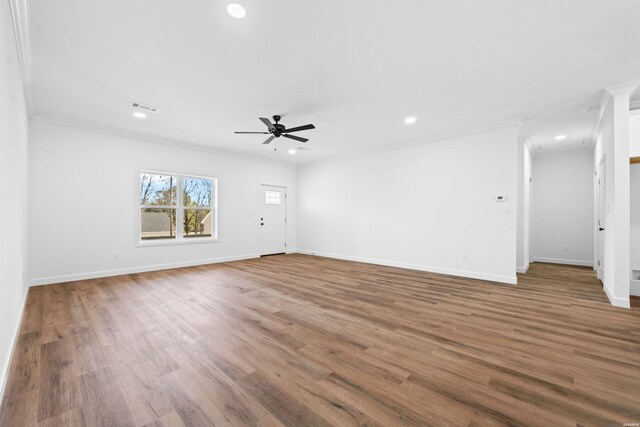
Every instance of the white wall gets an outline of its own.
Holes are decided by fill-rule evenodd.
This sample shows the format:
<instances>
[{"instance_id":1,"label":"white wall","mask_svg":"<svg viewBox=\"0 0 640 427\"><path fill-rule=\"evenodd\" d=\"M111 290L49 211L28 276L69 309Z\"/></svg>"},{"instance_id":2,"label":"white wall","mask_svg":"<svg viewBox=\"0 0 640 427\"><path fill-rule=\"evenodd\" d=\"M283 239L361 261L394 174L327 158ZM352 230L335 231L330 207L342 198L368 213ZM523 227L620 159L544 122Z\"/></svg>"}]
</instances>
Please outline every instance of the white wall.
<instances>
[{"instance_id":1,"label":"white wall","mask_svg":"<svg viewBox=\"0 0 640 427\"><path fill-rule=\"evenodd\" d=\"M640 164L633 164L630 171L631 179L631 202L630 218L631 222L630 237L631 242L630 253L630 266L632 270L640 270ZM630 157L640 157L640 110L630 112ZM630 287L630 294L640 296L640 286L634 282Z\"/></svg>"},{"instance_id":2,"label":"white wall","mask_svg":"<svg viewBox=\"0 0 640 427\"><path fill-rule=\"evenodd\" d=\"M631 223L630 225L631 229L630 266L632 270L640 270L640 164L635 164L631 166L631 206L630 213ZM633 283L630 290L631 295L640 296L640 286Z\"/></svg>"},{"instance_id":3,"label":"white wall","mask_svg":"<svg viewBox=\"0 0 640 427\"><path fill-rule=\"evenodd\" d=\"M533 160L532 170L533 180L533 242L532 253L534 261L593 266L593 160L592 153L587 151L536 156Z\"/></svg>"},{"instance_id":4,"label":"white wall","mask_svg":"<svg viewBox=\"0 0 640 427\"><path fill-rule=\"evenodd\" d=\"M629 119L629 126L630 130L629 132L630 146L629 151L630 157L640 157L640 110L635 110L630 112Z\"/></svg>"},{"instance_id":5,"label":"white wall","mask_svg":"<svg viewBox=\"0 0 640 427\"><path fill-rule=\"evenodd\" d=\"M3 393L8 365L19 324L26 292L25 267L26 251L25 238L27 190L27 114L17 54L16 43L13 33L9 2L4 1L0 3L0 192L2 199L0 211L0 399Z\"/></svg>"},{"instance_id":6,"label":"white wall","mask_svg":"<svg viewBox=\"0 0 640 427\"><path fill-rule=\"evenodd\" d=\"M606 177L597 177L605 180L606 198L605 196L606 215L604 237L604 274L602 281L608 297L613 305L629 308L630 256L631 241L630 216L630 176L629 157L630 149L629 94L634 90L632 86L607 89L601 111L602 123L594 150L594 170L598 170L600 162L604 158L606 166ZM597 188L595 184L593 192L597 195ZM594 234L596 228L594 223Z\"/></svg>"},{"instance_id":7,"label":"white wall","mask_svg":"<svg viewBox=\"0 0 640 427\"><path fill-rule=\"evenodd\" d=\"M360 156L300 167L298 171L298 248L302 251L347 259L386 264L511 283L516 281L517 131L513 128L506 128ZM505 204L493 201L496 193L504 193L510 198Z\"/></svg>"},{"instance_id":8,"label":"white wall","mask_svg":"<svg viewBox=\"0 0 640 427\"><path fill-rule=\"evenodd\" d=\"M531 260L531 240L532 228L531 226L532 216L531 212L533 207L531 189L532 191L532 155L528 143L524 148L524 204L523 208L524 224L523 256L526 268Z\"/></svg>"},{"instance_id":9,"label":"white wall","mask_svg":"<svg viewBox=\"0 0 640 427\"><path fill-rule=\"evenodd\" d=\"M33 285L153 269L258 256L259 185L266 184L286 186L289 193L287 243L288 250L295 250L296 168L196 151L34 120L30 128L30 196L29 223L31 248L29 252L30 278ZM136 232L139 174L142 169L217 177L219 185L219 242L194 243L190 244L138 247ZM121 252L118 260L113 257L113 251Z\"/></svg>"},{"instance_id":10,"label":"white wall","mask_svg":"<svg viewBox=\"0 0 640 427\"><path fill-rule=\"evenodd\" d=\"M518 194L517 223L517 270L520 274L526 272L529 266L530 258L530 211L531 207L530 190L531 164L531 154L528 145L525 141L519 141L518 146Z\"/></svg>"}]
</instances>

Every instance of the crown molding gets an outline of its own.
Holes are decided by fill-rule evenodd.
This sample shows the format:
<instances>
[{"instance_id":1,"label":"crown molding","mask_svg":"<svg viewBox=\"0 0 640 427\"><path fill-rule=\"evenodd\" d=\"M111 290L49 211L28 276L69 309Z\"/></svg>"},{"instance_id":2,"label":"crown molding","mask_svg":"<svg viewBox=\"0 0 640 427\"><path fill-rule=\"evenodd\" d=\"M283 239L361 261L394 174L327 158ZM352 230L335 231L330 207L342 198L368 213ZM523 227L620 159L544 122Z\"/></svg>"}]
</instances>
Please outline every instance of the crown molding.
<instances>
[{"instance_id":1,"label":"crown molding","mask_svg":"<svg viewBox=\"0 0 640 427\"><path fill-rule=\"evenodd\" d=\"M335 161L365 156L381 152L391 151L434 142L480 133L503 128L518 127L522 126L522 118L490 123L467 129L430 138L422 138L404 143L392 145L386 145L379 147L357 151L337 156L333 156L320 160L296 164L298 168L328 163Z\"/></svg>"},{"instance_id":2,"label":"crown molding","mask_svg":"<svg viewBox=\"0 0 640 427\"><path fill-rule=\"evenodd\" d=\"M142 141L156 143L171 147L208 153L226 157L291 168L295 168L297 166L292 163L268 160L256 157L239 155L235 153L217 149L200 144L191 142L187 142L126 131L114 128L97 125L47 115L37 114L30 118L36 121L81 129L124 138L135 139Z\"/></svg>"},{"instance_id":3,"label":"crown molding","mask_svg":"<svg viewBox=\"0 0 640 427\"><path fill-rule=\"evenodd\" d=\"M636 100L634 101L630 101L630 111L636 111L640 110L640 100Z\"/></svg>"},{"instance_id":4,"label":"crown molding","mask_svg":"<svg viewBox=\"0 0 640 427\"><path fill-rule=\"evenodd\" d=\"M539 150L531 155L537 158L544 157L549 157L566 155L570 155L584 153L591 153L594 147L590 146L584 146L580 145L580 146L557 148L550 150L543 151Z\"/></svg>"},{"instance_id":5,"label":"crown molding","mask_svg":"<svg viewBox=\"0 0 640 427\"><path fill-rule=\"evenodd\" d=\"M524 139L524 144L531 154L533 155L536 150L535 149L534 144L531 138L530 137L526 137L525 141Z\"/></svg>"},{"instance_id":6,"label":"crown molding","mask_svg":"<svg viewBox=\"0 0 640 427\"><path fill-rule=\"evenodd\" d=\"M597 121L590 135L589 139L591 143L595 143L598 137L602 130L604 124L604 120L608 114L612 106L613 102L613 96L607 89L603 89L601 94L600 109Z\"/></svg>"},{"instance_id":7,"label":"crown molding","mask_svg":"<svg viewBox=\"0 0 640 427\"><path fill-rule=\"evenodd\" d=\"M637 82L614 86L603 89L600 104L600 111L597 122L592 131L589 140L590 144L594 144L602 130L604 124L604 120L607 116L612 108L614 97L622 95L631 95L638 86ZM638 103L640 107L640 102L634 100L634 103ZM630 102L630 107L634 104Z\"/></svg>"},{"instance_id":8,"label":"crown molding","mask_svg":"<svg viewBox=\"0 0 640 427\"><path fill-rule=\"evenodd\" d=\"M632 82L634 83L629 83L621 85L614 86L606 88L605 89L606 92L613 96L622 95L626 94L631 95L635 90L638 86L638 82Z\"/></svg>"},{"instance_id":9,"label":"crown molding","mask_svg":"<svg viewBox=\"0 0 640 427\"><path fill-rule=\"evenodd\" d=\"M28 115L32 117L33 108L32 89L32 55L31 42L29 5L28 0L9 0L10 9L12 20L14 36L16 43L19 64L21 73L24 96Z\"/></svg>"}]
</instances>

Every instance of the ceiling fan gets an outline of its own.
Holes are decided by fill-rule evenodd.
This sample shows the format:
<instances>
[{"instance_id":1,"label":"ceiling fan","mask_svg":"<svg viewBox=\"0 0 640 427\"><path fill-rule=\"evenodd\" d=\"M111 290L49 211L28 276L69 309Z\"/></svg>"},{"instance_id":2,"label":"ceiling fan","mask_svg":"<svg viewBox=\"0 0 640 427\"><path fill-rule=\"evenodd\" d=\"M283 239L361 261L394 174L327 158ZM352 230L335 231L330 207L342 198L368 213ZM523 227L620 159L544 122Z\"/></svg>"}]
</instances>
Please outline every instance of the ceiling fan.
<instances>
[{"instance_id":1,"label":"ceiling fan","mask_svg":"<svg viewBox=\"0 0 640 427\"><path fill-rule=\"evenodd\" d=\"M266 118L258 118L268 127L268 132L250 132L236 131L235 134L271 134L271 136L261 144L270 144L275 138L279 138L281 136L304 143L310 140L308 139L289 134L291 133L306 130L315 129L315 125L311 124L290 128L287 129L284 125L280 124L281 116L275 114L273 117L275 124Z\"/></svg>"}]
</instances>

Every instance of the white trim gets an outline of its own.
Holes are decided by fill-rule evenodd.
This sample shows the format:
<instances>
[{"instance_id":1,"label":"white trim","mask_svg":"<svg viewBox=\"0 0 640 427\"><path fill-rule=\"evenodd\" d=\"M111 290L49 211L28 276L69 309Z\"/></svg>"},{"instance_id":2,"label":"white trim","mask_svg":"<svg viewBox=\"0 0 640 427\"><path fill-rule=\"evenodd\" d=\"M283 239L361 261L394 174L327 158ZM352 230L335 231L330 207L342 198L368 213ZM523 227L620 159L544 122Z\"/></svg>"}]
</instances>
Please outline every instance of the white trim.
<instances>
[{"instance_id":1,"label":"white trim","mask_svg":"<svg viewBox=\"0 0 640 427\"><path fill-rule=\"evenodd\" d=\"M621 94L631 94L639 84L636 82L632 83L610 87L603 90L600 105L600 111L598 119L591 133L590 138L591 142L595 143L602 130L604 124L604 120L607 116L613 104L613 96ZM631 107L631 101L630 103L630 109Z\"/></svg>"},{"instance_id":2,"label":"white trim","mask_svg":"<svg viewBox=\"0 0 640 427\"><path fill-rule=\"evenodd\" d=\"M387 145L375 148L367 149L330 157L320 160L297 164L297 168L333 162L333 161L365 156L376 153L383 152L425 144L474 134L487 132L493 130L510 127L520 127L522 124L522 120L519 118L511 120L491 123L483 125L433 137L422 138L401 144Z\"/></svg>"},{"instance_id":3,"label":"white trim","mask_svg":"<svg viewBox=\"0 0 640 427\"><path fill-rule=\"evenodd\" d=\"M135 246L138 247L163 246L172 245L182 245L204 243L219 243L221 239L209 237L191 237L193 238L173 239L159 239L143 240L137 239Z\"/></svg>"},{"instance_id":4,"label":"white trim","mask_svg":"<svg viewBox=\"0 0 640 427\"><path fill-rule=\"evenodd\" d=\"M629 115L632 116L640 115L640 100L632 102L629 104L635 108L635 107L639 108L637 109L630 110Z\"/></svg>"},{"instance_id":5,"label":"white trim","mask_svg":"<svg viewBox=\"0 0 640 427\"><path fill-rule=\"evenodd\" d=\"M604 291L610 302L612 306L624 308L630 308L630 302L629 298L621 298L612 296L606 286L603 286Z\"/></svg>"},{"instance_id":6,"label":"white trim","mask_svg":"<svg viewBox=\"0 0 640 427\"><path fill-rule=\"evenodd\" d=\"M43 114L36 114L31 118L34 120L57 125L77 128L96 132L104 134L117 136L130 139L136 139L141 141L157 143L177 148L210 153L221 156L267 164L282 166L294 169L297 165L290 163L263 159L259 157L244 156L221 150L203 144L192 142L186 142L143 134L121 130L113 128L90 124Z\"/></svg>"},{"instance_id":7,"label":"white trim","mask_svg":"<svg viewBox=\"0 0 640 427\"><path fill-rule=\"evenodd\" d=\"M21 309L21 313L17 324L15 328L13 336L12 343L8 351L8 355L5 366L2 367L2 376L0 379L0 402L4 402L4 395L9 373L9 369L11 365L16 346L17 341L19 336L19 333L23 318L29 289L27 288L24 293Z\"/></svg>"},{"instance_id":8,"label":"white trim","mask_svg":"<svg viewBox=\"0 0 640 427\"><path fill-rule=\"evenodd\" d=\"M560 259L554 258L534 257L533 262L551 263L556 264L572 265L579 266L586 266L593 267L593 261L582 260Z\"/></svg>"},{"instance_id":9,"label":"white trim","mask_svg":"<svg viewBox=\"0 0 640 427\"><path fill-rule=\"evenodd\" d=\"M259 258L259 254L247 254L235 256L205 259L143 266L83 273L32 279L29 282L29 286L36 286L76 281L115 276L147 272L171 269L195 266Z\"/></svg>"},{"instance_id":10,"label":"white trim","mask_svg":"<svg viewBox=\"0 0 640 427\"><path fill-rule=\"evenodd\" d=\"M502 283L514 285L517 284L517 276L508 276L488 274L461 270L438 267L394 261L369 258L329 253L298 249L298 253L350 261L387 266L429 272L440 274L464 277Z\"/></svg>"},{"instance_id":11,"label":"white trim","mask_svg":"<svg viewBox=\"0 0 640 427\"><path fill-rule=\"evenodd\" d=\"M604 125L604 120L607 116L612 106L612 102L613 98L607 90L603 90L601 94L600 109L598 118L589 138L592 144L595 144L601 132Z\"/></svg>"},{"instance_id":12,"label":"white trim","mask_svg":"<svg viewBox=\"0 0 640 427\"><path fill-rule=\"evenodd\" d=\"M637 82L631 82L633 83L628 83L614 86L605 88L605 91L612 95L612 96L628 94L630 96L634 92L637 87L639 83Z\"/></svg>"},{"instance_id":13,"label":"white trim","mask_svg":"<svg viewBox=\"0 0 640 427\"><path fill-rule=\"evenodd\" d=\"M528 262L525 266L521 267L517 267L516 270L517 273L524 274L528 271L530 265Z\"/></svg>"},{"instance_id":14,"label":"white trim","mask_svg":"<svg viewBox=\"0 0 640 427\"><path fill-rule=\"evenodd\" d=\"M571 155L578 154L586 152L593 152L593 142L587 140L588 144L579 146L558 148L554 148L550 151L538 150L534 152L533 156L537 158L542 157L549 157L567 155Z\"/></svg>"},{"instance_id":15,"label":"white trim","mask_svg":"<svg viewBox=\"0 0 640 427\"><path fill-rule=\"evenodd\" d=\"M16 43L17 52L25 101L28 117L32 117L33 100L31 95L32 77L32 61L30 29L30 17L29 2L26 0L9 0L9 4L12 20L14 36Z\"/></svg>"},{"instance_id":16,"label":"white trim","mask_svg":"<svg viewBox=\"0 0 640 427\"><path fill-rule=\"evenodd\" d=\"M638 280L631 280L630 283L630 295L633 296L640 296L640 281Z\"/></svg>"}]
</instances>

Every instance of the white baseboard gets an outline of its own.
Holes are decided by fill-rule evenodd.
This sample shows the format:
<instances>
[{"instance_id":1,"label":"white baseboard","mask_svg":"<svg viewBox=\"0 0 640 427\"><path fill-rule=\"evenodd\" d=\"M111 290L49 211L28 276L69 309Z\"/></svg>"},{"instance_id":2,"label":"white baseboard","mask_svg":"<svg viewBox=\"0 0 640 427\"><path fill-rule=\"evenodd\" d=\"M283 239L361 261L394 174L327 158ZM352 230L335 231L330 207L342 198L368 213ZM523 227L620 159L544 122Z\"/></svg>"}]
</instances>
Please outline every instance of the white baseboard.
<instances>
[{"instance_id":1,"label":"white baseboard","mask_svg":"<svg viewBox=\"0 0 640 427\"><path fill-rule=\"evenodd\" d=\"M2 372L0 380L0 402L3 402L6 387L8 379L9 371L19 335L18 335L23 318L27 299L28 291L28 287L24 294L20 314L17 325L15 327L11 346L8 350L8 356L5 364L2 368Z\"/></svg>"},{"instance_id":2,"label":"white baseboard","mask_svg":"<svg viewBox=\"0 0 640 427\"><path fill-rule=\"evenodd\" d=\"M523 274L527 272L529 268L529 263L526 264L526 265L522 267L517 267L515 272Z\"/></svg>"},{"instance_id":3,"label":"white baseboard","mask_svg":"<svg viewBox=\"0 0 640 427\"><path fill-rule=\"evenodd\" d=\"M612 305L618 307L626 308L630 308L630 302L629 298L614 297L609 291L606 286L602 286L611 304Z\"/></svg>"},{"instance_id":4,"label":"white baseboard","mask_svg":"<svg viewBox=\"0 0 640 427\"><path fill-rule=\"evenodd\" d=\"M534 257L533 262L553 263L556 264L574 265L579 266L586 266L593 267L593 261L580 260L560 259L554 258Z\"/></svg>"},{"instance_id":5,"label":"white baseboard","mask_svg":"<svg viewBox=\"0 0 640 427\"><path fill-rule=\"evenodd\" d=\"M247 254L237 256L214 258L161 264L149 265L144 266L82 273L75 274L32 279L29 282L29 286L36 286L76 281L138 273L178 268L226 262L244 260L248 259L259 258L260 254Z\"/></svg>"},{"instance_id":6,"label":"white baseboard","mask_svg":"<svg viewBox=\"0 0 640 427\"><path fill-rule=\"evenodd\" d=\"M630 295L635 296L640 296L640 281L636 280L632 280L631 282L630 280Z\"/></svg>"},{"instance_id":7,"label":"white baseboard","mask_svg":"<svg viewBox=\"0 0 640 427\"><path fill-rule=\"evenodd\" d=\"M361 257L328 253L301 249L296 251L303 254L319 256L331 258L372 264L416 270L430 272L440 274L457 276L496 282L510 284L514 285L517 284L517 276L504 276L453 269L416 264L401 262Z\"/></svg>"}]
</instances>

